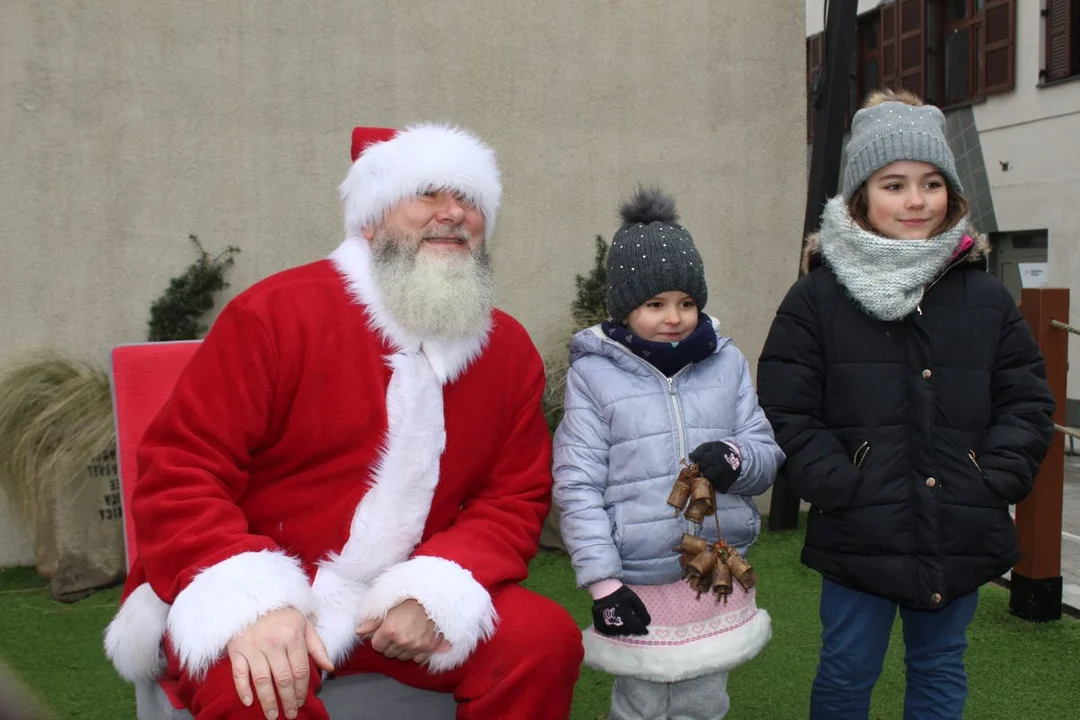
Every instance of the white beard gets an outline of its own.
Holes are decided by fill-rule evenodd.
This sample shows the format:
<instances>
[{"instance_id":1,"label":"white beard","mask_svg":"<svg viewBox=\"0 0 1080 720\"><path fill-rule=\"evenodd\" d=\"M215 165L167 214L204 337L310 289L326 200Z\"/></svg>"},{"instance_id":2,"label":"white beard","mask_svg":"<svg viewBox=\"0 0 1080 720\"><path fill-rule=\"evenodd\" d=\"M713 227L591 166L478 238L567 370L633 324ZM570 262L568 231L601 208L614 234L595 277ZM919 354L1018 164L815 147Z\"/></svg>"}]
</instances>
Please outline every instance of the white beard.
<instances>
[{"instance_id":1,"label":"white beard","mask_svg":"<svg viewBox=\"0 0 1080 720\"><path fill-rule=\"evenodd\" d=\"M495 290L489 267L489 258L483 244L470 253L451 253L437 255L421 252L423 238L413 238L383 230L375 236L372 243L372 272L388 313L406 330L422 338L461 339L476 336L487 328L494 304Z\"/></svg>"}]
</instances>

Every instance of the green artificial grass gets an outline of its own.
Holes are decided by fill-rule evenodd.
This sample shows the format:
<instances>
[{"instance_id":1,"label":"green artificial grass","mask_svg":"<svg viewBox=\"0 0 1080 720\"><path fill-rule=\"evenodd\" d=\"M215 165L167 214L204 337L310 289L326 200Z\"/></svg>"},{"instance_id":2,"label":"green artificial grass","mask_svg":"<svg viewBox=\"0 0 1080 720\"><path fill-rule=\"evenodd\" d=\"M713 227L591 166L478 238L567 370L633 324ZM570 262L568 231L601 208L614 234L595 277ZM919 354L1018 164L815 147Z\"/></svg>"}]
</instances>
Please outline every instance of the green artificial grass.
<instances>
[{"instance_id":1,"label":"green artificial grass","mask_svg":"<svg viewBox=\"0 0 1080 720\"><path fill-rule=\"evenodd\" d=\"M53 710L58 720L121 720L135 717L133 688L120 679L104 655L102 644L104 629L118 608L120 588L111 588L72 604L58 603L51 598L47 584L31 568L0 569L0 664L0 673L4 665L45 704Z\"/></svg>"},{"instance_id":2,"label":"green artificial grass","mask_svg":"<svg viewBox=\"0 0 1080 720\"><path fill-rule=\"evenodd\" d=\"M68 606L51 600L45 583L29 569L0 570L0 674L7 668L53 709L58 720L119 720L134 717L133 690L116 676L101 650L102 632L116 609L120 589L110 589ZM970 649L967 656L970 692L965 719L978 720L1078 717L1080 707L1080 622L1068 618L1056 623L1032 624L1014 618L1008 614L1008 592L990 585L980 592L980 607L970 630ZM798 563L802 530L790 532L764 533L749 558L761 576L757 600L773 617L773 640L758 658L733 673L728 686L732 697L731 720L796 720L807 716L810 685L815 671L820 627L816 611L821 578ZM527 586L550 597L566 607L583 627L590 619L588 594L574 588L573 574L566 555L544 551L533 561ZM903 650L897 621L882 677L875 690L872 719L889 720L902 718ZM576 690L573 720L595 720L606 715L612 678L584 667Z\"/></svg>"},{"instance_id":3,"label":"green artificial grass","mask_svg":"<svg viewBox=\"0 0 1080 720\"><path fill-rule=\"evenodd\" d=\"M1009 591L993 585L981 589L979 609L969 631L970 647L965 659L969 674L969 697L964 716L966 720L1011 720L1017 718L1080 718L1080 622L1067 618L1055 623L1037 624L1016 619L1008 613ZM808 717L810 688L815 673L821 626L818 615L821 576L799 563L804 529L763 533L749 556L759 576L757 602L772 615L773 639L757 658L732 673L729 683L731 705L728 720L795 720ZM565 556L544 551L532 563L528 587L551 597L568 609L582 627L591 621L589 595L574 589L573 573ZM902 719L904 679L901 627L897 618L882 675L874 690L871 720ZM611 677L584 667L575 697L573 720L595 720L607 714Z\"/></svg>"}]
</instances>

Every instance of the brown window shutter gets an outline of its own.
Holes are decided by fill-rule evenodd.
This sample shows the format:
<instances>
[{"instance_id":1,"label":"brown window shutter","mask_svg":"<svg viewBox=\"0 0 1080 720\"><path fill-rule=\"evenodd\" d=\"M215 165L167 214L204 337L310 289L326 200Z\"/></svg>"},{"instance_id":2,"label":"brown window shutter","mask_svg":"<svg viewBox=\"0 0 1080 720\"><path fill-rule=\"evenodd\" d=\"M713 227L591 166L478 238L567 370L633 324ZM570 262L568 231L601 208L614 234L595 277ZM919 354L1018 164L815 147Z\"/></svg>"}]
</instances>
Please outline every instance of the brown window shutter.
<instances>
[{"instance_id":1,"label":"brown window shutter","mask_svg":"<svg viewBox=\"0 0 1080 720\"><path fill-rule=\"evenodd\" d=\"M879 46L881 50L880 70L882 88L897 88L899 77L898 26L897 2L893 2L880 7L881 18Z\"/></svg>"},{"instance_id":2,"label":"brown window shutter","mask_svg":"<svg viewBox=\"0 0 1080 720\"><path fill-rule=\"evenodd\" d=\"M926 37L926 0L899 0L897 4L898 12L898 76L895 87L912 91L921 98L925 98L926 90L926 80L925 76L927 48Z\"/></svg>"},{"instance_id":3,"label":"brown window shutter","mask_svg":"<svg viewBox=\"0 0 1080 720\"><path fill-rule=\"evenodd\" d=\"M1080 69L1072 67L1072 59L1070 49L1070 29L1072 25L1071 8L1072 0L1047 0L1046 15L1046 35L1047 39L1046 54L1046 71L1045 80L1051 81L1069 77ZM1075 38L1073 42L1080 42L1080 38Z\"/></svg>"},{"instance_id":4,"label":"brown window shutter","mask_svg":"<svg viewBox=\"0 0 1080 720\"><path fill-rule=\"evenodd\" d=\"M985 95L1010 91L1015 87L1015 0L986 0L984 8L984 36L982 66L983 76L981 86Z\"/></svg>"},{"instance_id":5,"label":"brown window shutter","mask_svg":"<svg viewBox=\"0 0 1080 720\"><path fill-rule=\"evenodd\" d=\"M813 89L815 77L820 73L823 57L823 43L824 33L820 33L806 39L807 71L806 91L807 99L807 140L813 140L815 128L816 110L813 105Z\"/></svg>"}]
</instances>

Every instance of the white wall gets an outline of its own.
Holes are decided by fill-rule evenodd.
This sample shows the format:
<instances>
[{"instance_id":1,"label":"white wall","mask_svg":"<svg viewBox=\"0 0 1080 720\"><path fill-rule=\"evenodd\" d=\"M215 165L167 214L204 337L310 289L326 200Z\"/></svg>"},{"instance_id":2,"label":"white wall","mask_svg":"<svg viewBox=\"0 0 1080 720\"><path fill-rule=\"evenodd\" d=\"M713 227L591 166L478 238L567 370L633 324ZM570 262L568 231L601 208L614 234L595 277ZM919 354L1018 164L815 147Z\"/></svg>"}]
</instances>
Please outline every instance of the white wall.
<instances>
[{"instance_id":1,"label":"white wall","mask_svg":"<svg viewBox=\"0 0 1080 720\"><path fill-rule=\"evenodd\" d=\"M974 117L982 145L998 226L1002 232L1047 228L1049 237L1048 284L1053 287L1068 287L1071 291L1070 316L1074 324L1080 325L1080 80L1043 88L1038 87L1044 44L1039 2L1018 2L1016 36L1016 87L1013 92L988 98L986 102L974 106ZM1074 335L1070 339L1071 365L1067 393L1070 398L1080 398L1080 338ZM1000 162L1008 162L1009 170L1004 170Z\"/></svg>"}]
</instances>

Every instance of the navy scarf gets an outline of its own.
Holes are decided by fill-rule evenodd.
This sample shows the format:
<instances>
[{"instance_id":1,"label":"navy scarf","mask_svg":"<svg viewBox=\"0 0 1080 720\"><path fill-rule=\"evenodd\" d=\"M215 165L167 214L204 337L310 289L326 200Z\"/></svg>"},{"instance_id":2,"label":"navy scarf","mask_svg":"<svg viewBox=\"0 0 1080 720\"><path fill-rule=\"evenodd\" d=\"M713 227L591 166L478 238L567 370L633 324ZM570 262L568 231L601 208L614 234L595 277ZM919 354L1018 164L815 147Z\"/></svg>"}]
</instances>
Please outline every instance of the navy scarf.
<instances>
[{"instance_id":1,"label":"navy scarf","mask_svg":"<svg viewBox=\"0 0 1080 720\"><path fill-rule=\"evenodd\" d=\"M602 330L608 337L630 349L634 354L650 363L666 376L670 377L689 364L702 361L715 351L717 344L717 335L710 318L703 313L699 313L698 325L689 336L679 342L656 342L643 339L633 334L627 326L607 320L601 324Z\"/></svg>"}]
</instances>

